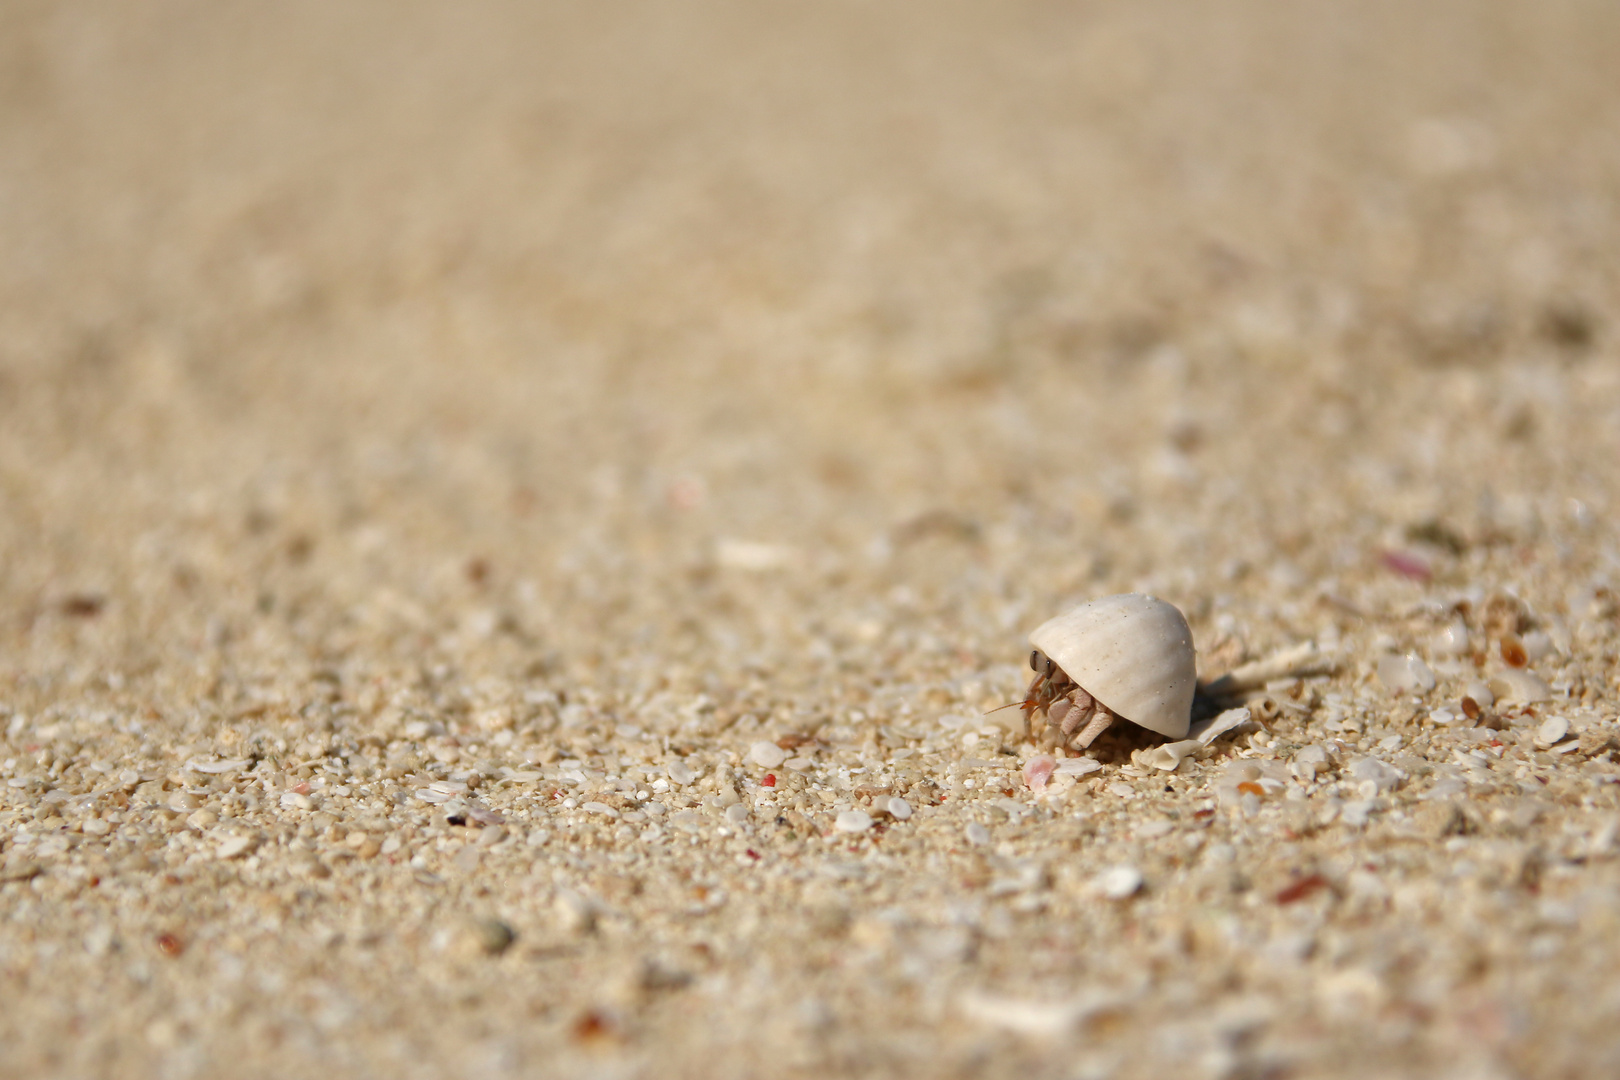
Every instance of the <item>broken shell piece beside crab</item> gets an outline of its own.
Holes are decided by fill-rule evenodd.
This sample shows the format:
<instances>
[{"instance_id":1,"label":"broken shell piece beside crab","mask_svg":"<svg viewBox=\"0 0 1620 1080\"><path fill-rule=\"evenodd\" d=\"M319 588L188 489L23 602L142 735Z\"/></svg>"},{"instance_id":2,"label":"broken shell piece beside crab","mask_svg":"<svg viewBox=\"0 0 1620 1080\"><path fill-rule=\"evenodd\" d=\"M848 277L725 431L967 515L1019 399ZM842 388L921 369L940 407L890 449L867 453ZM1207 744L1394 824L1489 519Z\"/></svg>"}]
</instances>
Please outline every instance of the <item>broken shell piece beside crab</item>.
<instances>
[{"instance_id":1,"label":"broken shell piece beside crab","mask_svg":"<svg viewBox=\"0 0 1620 1080\"><path fill-rule=\"evenodd\" d=\"M1086 748L1117 719L1124 719L1171 739L1183 739L1188 732L1196 680L1196 654L1187 620L1176 607L1153 596L1131 593L1089 601L1039 626L1029 637L1035 648L1029 661L1035 673L1024 702L1026 716L1037 739L1045 737L1070 746ZM1047 731L1037 730L1036 716L1045 714Z\"/></svg>"}]
</instances>

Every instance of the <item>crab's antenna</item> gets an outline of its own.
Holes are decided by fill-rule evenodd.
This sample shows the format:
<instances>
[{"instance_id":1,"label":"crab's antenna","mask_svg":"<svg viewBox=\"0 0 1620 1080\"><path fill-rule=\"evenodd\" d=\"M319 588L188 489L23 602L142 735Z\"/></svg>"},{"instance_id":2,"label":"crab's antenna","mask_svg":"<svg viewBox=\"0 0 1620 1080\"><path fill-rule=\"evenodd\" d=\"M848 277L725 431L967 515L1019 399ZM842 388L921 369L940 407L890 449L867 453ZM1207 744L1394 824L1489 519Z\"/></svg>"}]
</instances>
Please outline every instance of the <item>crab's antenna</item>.
<instances>
[{"instance_id":1,"label":"crab's antenna","mask_svg":"<svg viewBox=\"0 0 1620 1080\"><path fill-rule=\"evenodd\" d=\"M981 715L989 715L1007 708L1018 707L1032 708L1036 703L1033 699L1011 702L985 712Z\"/></svg>"}]
</instances>

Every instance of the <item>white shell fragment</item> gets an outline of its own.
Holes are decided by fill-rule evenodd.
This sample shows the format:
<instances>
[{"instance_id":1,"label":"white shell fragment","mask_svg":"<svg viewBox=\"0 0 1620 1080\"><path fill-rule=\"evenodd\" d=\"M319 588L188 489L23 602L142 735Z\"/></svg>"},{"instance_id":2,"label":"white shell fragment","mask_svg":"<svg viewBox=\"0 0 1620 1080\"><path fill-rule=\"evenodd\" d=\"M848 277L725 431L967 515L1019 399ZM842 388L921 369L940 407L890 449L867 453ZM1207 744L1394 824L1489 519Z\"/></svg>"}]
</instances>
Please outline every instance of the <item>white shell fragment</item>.
<instances>
[{"instance_id":1,"label":"white shell fragment","mask_svg":"<svg viewBox=\"0 0 1620 1080\"><path fill-rule=\"evenodd\" d=\"M193 759L186 762L186 770L208 775L221 775L246 769L252 762L248 759L229 760L208 762Z\"/></svg>"},{"instance_id":2,"label":"white shell fragment","mask_svg":"<svg viewBox=\"0 0 1620 1080\"><path fill-rule=\"evenodd\" d=\"M1319 649L1315 643L1308 641L1279 651L1268 657L1243 664L1209 683L1205 692L1212 697L1227 697L1262 688L1273 680L1331 673L1337 666L1337 660L1331 652Z\"/></svg>"},{"instance_id":3,"label":"white shell fragment","mask_svg":"<svg viewBox=\"0 0 1620 1080\"><path fill-rule=\"evenodd\" d=\"M1360 787L1365 798L1371 798L1380 793L1392 790L1399 786L1404 777L1400 771L1378 758L1367 756L1350 760L1345 771Z\"/></svg>"},{"instance_id":4,"label":"white shell fragment","mask_svg":"<svg viewBox=\"0 0 1620 1080\"><path fill-rule=\"evenodd\" d=\"M1284 791L1290 778L1290 771L1279 760L1250 759L1230 759L1216 779L1216 794L1223 806L1241 805L1246 798L1260 799L1274 797Z\"/></svg>"},{"instance_id":5,"label":"white shell fragment","mask_svg":"<svg viewBox=\"0 0 1620 1080\"><path fill-rule=\"evenodd\" d=\"M1185 760L1206 745L1195 738L1147 748L1135 755L1140 764L1168 772L1175 772Z\"/></svg>"},{"instance_id":6,"label":"white shell fragment","mask_svg":"<svg viewBox=\"0 0 1620 1080\"><path fill-rule=\"evenodd\" d=\"M1431 669L1418 657L1411 655L1402 656L1386 655L1379 659L1377 667L1378 679L1389 689L1397 693L1426 693L1436 687L1436 678Z\"/></svg>"},{"instance_id":7,"label":"white shell fragment","mask_svg":"<svg viewBox=\"0 0 1620 1080\"><path fill-rule=\"evenodd\" d=\"M1549 700L1551 696L1551 688L1541 677L1526 669L1514 669L1510 668L1493 677L1489 683L1489 688L1499 702L1515 704L1529 704Z\"/></svg>"},{"instance_id":8,"label":"white shell fragment","mask_svg":"<svg viewBox=\"0 0 1620 1080\"><path fill-rule=\"evenodd\" d=\"M1330 755L1327 748L1317 743L1301 748L1294 756L1290 765L1290 770L1297 779L1309 781L1331 769Z\"/></svg>"},{"instance_id":9,"label":"white shell fragment","mask_svg":"<svg viewBox=\"0 0 1620 1080\"><path fill-rule=\"evenodd\" d=\"M1142 887L1144 882L1143 875L1136 867L1128 865L1120 865L1109 868L1097 875L1094 883L1097 893L1110 900L1123 900L1137 893Z\"/></svg>"},{"instance_id":10,"label":"white shell fragment","mask_svg":"<svg viewBox=\"0 0 1620 1080\"><path fill-rule=\"evenodd\" d=\"M787 753L773 742L763 740L753 744L749 751L748 758L755 764L768 769L779 767L787 758Z\"/></svg>"},{"instance_id":11,"label":"white shell fragment","mask_svg":"<svg viewBox=\"0 0 1620 1080\"><path fill-rule=\"evenodd\" d=\"M1225 710L1216 716L1203 720L1189 728L1188 735L1203 746L1208 746L1219 736L1251 724L1252 712L1247 706ZM1258 725L1254 724L1254 729L1258 730Z\"/></svg>"},{"instance_id":12,"label":"white shell fragment","mask_svg":"<svg viewBox=\"0 0 1620 1080\"><path fill-rule=\"evenodd\" d=\"M1556 647L1551 638L1545 631L1537 630L1525 634L1522 640L1527 658L1532 664L1556 652Z\"/></svg>"},{"instance_id":13,"label":"white shell fragment","mask_svg":"<svg viewBox=\"0 0 1620 1080\"><path fill-rule=\"evenodd\" d=\"M871 828L873 820L866 812L858 810L846 810L839 813L835 821L835 829L841 832L858 833L863 832Z\"/></svg>"},{"instance_id":14,"label":"white shell fragment","mask_svg":"<svg viewBox=\"0 0 1620 1080\"><path fill-rule=\"evenodd\" d=\"M716 546L716 561L724 568L756 572L776 570L791 567L800 560L799 549L787 545L734 539L721 539Z\"/></svg>"},{"instance_id":15,"label":"white shell fragment","mask_svg":"<svg viewBox=\"0 0 1620 1080\"><path fill-rule=\"evenodd\" d=\"M1187 734L1196 680L1195 649L1186 619L1175 606L1152 596L1132 593L1092 600L1042 624L1030 634L1030 642L1061 668L1072 680L1118 716L1169 738L1178 739Z\"/></svg>"},{"instance_id":16,"label":"white shell fragment","mask_svg":"<svg viewBox=\"0 0 1620 1080\"><path fill-rule=\"evenodd\" d=\"M227 838L219 845L216 854L219 859L228 860L250 852L259 845L259 837L252 835L236 835Z\"/></svg>"},{"instance_id":17,"label":"white shell fragment","mask_svg":"<svg viewBox=\"0 0 1620 1080\"><path fill-rule=\"evenodd\" d=\"M1460 618L1455 618L1435 635L1431 646L1436 654L1446 656L1459 656L1467 653L1469 646L1469 635L1466 623Z\"/></svg>"},{"instance_id":18,"label":"white shell fragment","mask_svg":"<svg viewBox=\"0 0 1620 1080\"><path fill-rule=\"evenodd\" d=\"M1535 738L1535 743L1538 748L1545 749L1549 748L1560 742L1570 734L1570 725L1568 719L1562 716L1549 716L1538 728Z\"/></svg>"},{"instance_id":19,"label":"white shell fragment","mask_svg":"<svg viewBox=\"0 0 1620 1080\"><path fill-rule=\"evenodd\" d=\"M959 997L958 1005L963 1014L969 1019L1019 1035L1039 1039L1057 1038L1081 1026L1091 1017L1116 1005L1123 998L1107 991L1098 991L1065 999L1016 998L971 991Z\"/></svg>"}]
</instances>

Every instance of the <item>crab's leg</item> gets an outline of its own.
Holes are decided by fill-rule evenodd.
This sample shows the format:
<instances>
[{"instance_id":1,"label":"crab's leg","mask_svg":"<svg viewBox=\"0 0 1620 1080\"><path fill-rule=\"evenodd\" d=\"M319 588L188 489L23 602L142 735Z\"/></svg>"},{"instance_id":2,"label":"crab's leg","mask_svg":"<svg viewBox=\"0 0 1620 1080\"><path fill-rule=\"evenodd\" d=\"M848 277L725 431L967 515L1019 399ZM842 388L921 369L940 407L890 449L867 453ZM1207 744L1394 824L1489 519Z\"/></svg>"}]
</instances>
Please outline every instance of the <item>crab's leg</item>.
<instances>
[{"instance_id":1,"label":"crab's leg","mask_svg":"<svg viewBox=\"0 0 1620 1080\"><path fill-rule=\"evenodd\" d=\"M1094 699L1083 689L1075 688L1066 700L1068 706L1062 714L1049 710L1049 717L1054 723L1058 723L1065 737L1070 736L1091 714L1095 704Z\"/></svg>"},{"instance_id":2,"label":"crab's leg","mask_svg":"<svg viewBox=\"0 0 1620 1080\"><path fill-rule=\"evenodd\" d=\"M1073 739L1073 743L1080 749L1085 749L1111 725L1115 718L1114 714L1104 705L1100 702L1096 702L1092 717Z\"/></svg>"},{"instance_id":3,"label":"crab's leg","mask_svg":"<svg viewBox=\"0 0 1620 1080\"><path fill-rule=\"evenodd\" d=\"M1061 725L1065 723L1068 715L1072 709L1073 703L1069 698L1065 697L1052 702L1047 709L1047 718L1050 725Z\"/></svg>"}]
</instances>

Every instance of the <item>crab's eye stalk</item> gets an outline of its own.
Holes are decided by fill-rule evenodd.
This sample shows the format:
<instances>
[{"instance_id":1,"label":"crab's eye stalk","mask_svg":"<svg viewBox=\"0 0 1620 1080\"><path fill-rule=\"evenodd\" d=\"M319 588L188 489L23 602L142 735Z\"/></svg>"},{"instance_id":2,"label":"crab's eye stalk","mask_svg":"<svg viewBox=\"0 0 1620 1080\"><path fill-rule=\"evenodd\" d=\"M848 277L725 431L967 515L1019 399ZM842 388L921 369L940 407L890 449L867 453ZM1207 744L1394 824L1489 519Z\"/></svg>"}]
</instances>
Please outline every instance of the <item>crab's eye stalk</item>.
<instances>
[{"instance_id":1,"label":"crab's eye stalk","mask_svg":"<svg viewBox=\"0 0 1620 1080\"><path fill-rule=\"evenodd\" d=\"M1044 676L1050 673L1052 662L1046 655L1039 650L1034 650L1030 655L1029 663L1031 668L1036 674Z\"/></svg>"}]
</instances>

